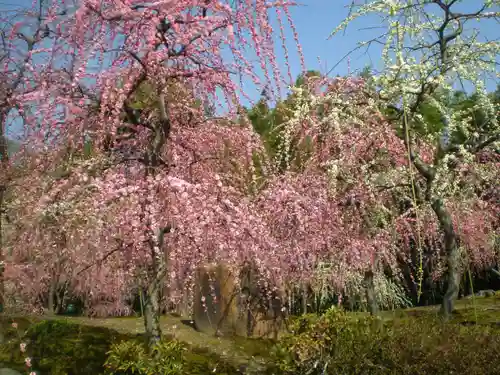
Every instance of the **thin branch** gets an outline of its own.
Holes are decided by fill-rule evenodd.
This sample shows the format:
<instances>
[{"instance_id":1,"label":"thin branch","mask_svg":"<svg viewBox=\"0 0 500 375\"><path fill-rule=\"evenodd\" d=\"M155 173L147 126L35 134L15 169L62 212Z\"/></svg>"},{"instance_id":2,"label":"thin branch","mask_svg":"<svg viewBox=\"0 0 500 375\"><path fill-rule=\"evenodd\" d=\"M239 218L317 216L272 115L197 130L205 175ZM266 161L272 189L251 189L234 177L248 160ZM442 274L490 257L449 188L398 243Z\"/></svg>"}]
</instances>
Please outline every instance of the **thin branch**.
<instances>
[{"instance_id":1,"label":"thin branch","mask_svg":"<svg viewBox=\"0 0 500 375\"><path fill-rule=\"evenodd\" d=\"M78 276L92 267L96 265L100 265L112 255L117 252L123 249L122 248L121 246L118 247L110 251L104 256L100 259L86 266L76 274Z\"/></svg>"},{"instance_id":2,"label":"thin branch","mask_svg":"<svg viewBox=\"0 0 500 375\"><path fill-rule=\"evenodd\" d=\"M399 187L403 187L408 188L406 187L411 187L411 184L405 183L399 183L401 184L384 185L380 185L376 186L380 192L381 191L382 191L394 189Z\"/></svg>"},{"instance_id":3,"label":"thin branch","mask_svg":"<svg viewBox=\"0 0 500 375\"><path fill-rule=\"evenodd\" d=\"M337 66L350 56L352 54L358 50L364 47L369 48L372 43L381 43L379 39L385 36L389 33L383 33L383 34L376 37L366 42L362 43L353 49L348 52L339 60L337 62L326 74L326 76L329 76Z\"/></svg>"},{"instance_id":4,"label":"thin branch","mask_svg":"<svg viewBox=\"0 0 500 375\"><path fill-rule=\"evenodd\" d=\"M500 272L494 268L492 267L490 270L490 271L499 277L500 277Z\"/></svg>"},{"instance_id":5,"label":"thin branch","mask_svg":"<svg viewBox=\"0 0 500 375\"><path fill-rule=\"evenodd\" d=\"M140 57L134 52L132 51L128 51L128 52L136 61L140 63L140 64L147 73L147 67Z\"/></svg>"}]
</instances>

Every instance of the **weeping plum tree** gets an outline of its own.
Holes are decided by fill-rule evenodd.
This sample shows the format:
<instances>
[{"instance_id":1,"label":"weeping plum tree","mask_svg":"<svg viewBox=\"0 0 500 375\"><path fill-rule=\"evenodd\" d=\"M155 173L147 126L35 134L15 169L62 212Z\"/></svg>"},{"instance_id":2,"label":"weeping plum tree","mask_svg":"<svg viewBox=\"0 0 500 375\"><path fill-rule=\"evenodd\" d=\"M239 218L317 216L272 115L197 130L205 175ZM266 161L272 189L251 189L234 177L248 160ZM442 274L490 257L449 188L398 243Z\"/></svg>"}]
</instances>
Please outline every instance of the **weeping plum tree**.
<instances>
[{"instance_id":1,"label":"weeping plum tree","mask_svg":"<svg viewBox=\"0 0 500 375\"><path fill-rule=\"evenodd\" d=\"M0 12L0 22L2 26L0 33L0 260L1 264L0 277L0 304L3 308L4 291L3 274L5 250L3 237L6 207L6 195L8 191L10 177L9 142L7 135L8 127L13 123L13 119L17 117L22 119L24 115L22 105L18 100L19 95L38 88L38 82L35 78L40 72L30 70L29 66L40 53L41 45L46 41L51 39L50 27L53 23L54 18L60 16L51 6L53 2L40 0L34 9L26 9L22 7L14 7L4 3Z\"/></svg>"},{"instance_id":2,"label":"weeping plum tree","mask_svg":"<svg viewBox=\"0 0 500 375\"><path fill-rule=\"evenodd\" d=\"M50 313L61 312L71 298L80 297L90 313L97 313L103 296L91 291L85 283L81 275L88 265L96 263L94 243L86 241L96 233L97 222L89 209L93 191L88 180L89 176L96 176L111 165L103 155L94 155L64 146L43 151L39 150L27 154L18 166L18 171L11 180L15 187L12 192L9 207L9 214L12 224L6 240L10 248L10 256L6 263L6 277L12 297L17 300L16 309L25 308L29 313L35 308L43 309ZM104 272L100 272L99 277L107 283L109 288L117 288ZM116 314L123 312L112 300L108 300L108 307Z\"/></svg>"},{"instance_id":3,"label":"weeping plum tree","mask_svg":"<svg viewBox=\"0 0 500 375\"><path fill-rule=\"evenodd\" d=\"M289 275L293 285L307 285L317 289L320 282L326 282L330 291L351 298L365 289L369 311L375 315L378 306L374 282L384 279L384 270L390 270L395 280L398 280L397 248L394 238L398 215L393 209L393 201L391 191L380 189L379 183L395 169L404 167L407 161L404 156L404 143L392 130L376 106L364 92L365 80L352 78L310 77L301 85L293 89L295 105L288 111L281 124L279 147L276 151L278 157L273 159L283 169L268 180L266 187L260 194L260 210L265 214L273 235L287 250L287 262L283 269ZM296 145L308 143L306 152ZM398 295L394 300L405 295L400 289ZM353 286L358 279L363 285Z\"/></svg>"},{"instance_id":4,"label":"weeping plum tree","mask_svg":"<svg viewBox=\"0 0 500 375\"><path fill-rule=\"evenodd\" d=\"M373 43L384 44L382 56L384 67L381 74L374 77L377 93L376 98L393 109L392 119L397 125L405 143L411 166L409 172L412 184L411 196L415 212L422 224L432 210L439 226L440 244L446 259L447 288L443 301L441 311L445 319L449 317L458 294L462 269L467 259L483 267L496 261L493 242L495 234L494 219L498 214L498 205L484 199L478 185L497 176L498 162L495 153L500 137L500 130L497 116L499 107L487 95L483 79L496 80L494 75L500 48L498 41L482 37L479 26L469 27L474 22L498 22L499 14L497 1L463 2L438 0L426 1L369 1L361 5L354 4L348 18L332 33L334 34L348 26L353 20L369 15L378 15L386 28L380 36L360 44L365 47ZM464 111L446 106L435 97L450 91L456 82L465 82L473 86L478 100L474 109ZM432 131L424 118L417 111L424 101L432 104L440 113L441 125ZM484 116L481 124L470 120L473 110L480 110ZM485 163L482 155L489 155L490 163ZM421 129L427 127L424 133L415 131L417 126Z\"/></svg>"},{"instance_id":5,"label":"weeping plum tree","mask_svg":"<svg viewBox=\"0 0 500 375\"><path fill-rule=\"evenodd\" d=\"M78 251L68 251L84 267L70 273L75 289L87 294L90 302L107 301L114 310L123 305L131 285L140 280L145 290L145 328L152 345L160 339L160 292L166 284L172 292L171 298L192 292L195 268L203 263L223 261L235 269L248 260L254 261L264 277L280 282L279 247L274 243L263 220L245 195L236 170L252 169L252 149L263 149L258 136L248 127L206 118L199 102L215 102L220 88L230 110L237 108L238 89L230 76L239 71L260 84L251 62L244 57L247 48L257 50L264 68L270 61L275 79L265 70L265 84L271 88L279 85L280 80L274 56L271 28L267 15L275 8L280 21L289 13L290 3L266 1L167 1L153 3L137 1L125 3L106 1L80 1L58 28L58 38L50 50L57 57L43 64L45 74L37 78L43 88L16 97L20 101L34 101L39 117L26 122L32 139L45 139L32 145L43 151L51 141L54 152L49 154L51 164L57 164L63 144L79 150L90 139L94 154L91 159L72 167L67 179L46 191L34 209L43 213L55 201L50 198L57 194L59 202L83 219L80 227L68 227L68 237L79 241ZM147 108L139 108L135 105L144 87L149 91ZM47 236L36 237L40 242L38 249L54 250L44 246ZM234 55L232 61L223 57L224 48ZM37 158L33 163L43 165L48 159ZM36 72L38 61L27 65ZM64 64L69 55L71 63Z\"/></svg>"}]
</instances>

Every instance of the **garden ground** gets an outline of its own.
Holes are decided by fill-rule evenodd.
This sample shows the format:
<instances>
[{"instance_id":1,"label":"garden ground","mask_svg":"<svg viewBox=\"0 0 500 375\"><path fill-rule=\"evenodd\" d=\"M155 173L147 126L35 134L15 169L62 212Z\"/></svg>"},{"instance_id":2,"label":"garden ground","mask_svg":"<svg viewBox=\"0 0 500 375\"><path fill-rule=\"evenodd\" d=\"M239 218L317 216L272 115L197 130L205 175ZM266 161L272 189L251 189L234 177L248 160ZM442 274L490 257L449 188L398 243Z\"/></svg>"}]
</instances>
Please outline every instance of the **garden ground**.
<instances>
[{"instance_id":1,"label":"garden ground","mask_svg":"<svg viewBox=\"0 0 500 375\"><path fill-rule=\"evenodd\" d=\"M237 368L250 366L256 368L263 366L273 344L271 340L253 339L238 337L218 337L196 331L189 323L189 321L175 316L162 316L161 325L164 335L168 338L174 338L208 357L215 356ZM142 318L130 317L118 318L93 319L82 317L45 316L41 317L16 317L3 315L2 320L4 330L15 320L22 330L31 324L42 321L51 321L74 324L79 327L89 329L89 335L95 335L94 339L101 334L107 337L108 342L122 338L130 338L144 333L144 327ZM500 295L471 299L465 299L458 301L453 323L467 325L475 324L496 327L500 326ZM433 318L440 307L434 306L382 312L381 317L386 321L403 321L415 318ZM67 340L74 345L89 346L84 341L89 339L79 335ZM365 313L352 313L348 315L354 318L366 315ZM0 355L0 362L11 363L10 359Z\"/></svg>"}]
</instances>

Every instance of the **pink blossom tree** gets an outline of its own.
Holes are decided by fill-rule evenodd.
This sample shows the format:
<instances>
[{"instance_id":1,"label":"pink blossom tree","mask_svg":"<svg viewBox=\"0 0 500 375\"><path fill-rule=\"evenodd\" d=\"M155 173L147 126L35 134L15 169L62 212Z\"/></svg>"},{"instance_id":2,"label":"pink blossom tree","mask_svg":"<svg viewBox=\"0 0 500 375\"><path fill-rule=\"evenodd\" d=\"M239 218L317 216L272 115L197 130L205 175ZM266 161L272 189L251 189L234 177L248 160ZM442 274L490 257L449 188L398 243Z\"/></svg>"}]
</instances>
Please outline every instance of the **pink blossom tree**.
<instances>
[{"instance_id":1,"label":"pink blossom tree","mask_svg":"<svg viewBox=\"0 0 500 375\"><path fill-rule=\"evenodd\" d=\"M393 208L393 200L390 191L380 189L379 184L392 170L405 167L404 144L394 133L376 107L367 101L368 97L363 93L364 81L355 79L330 79L322 77L310 77L305 85L295 88L296 110L291 112L281 126L281 141L276 160L282 169L282 160L286 160L288 164L285 171L270 179L260 197L261 209L265 213L274 237L286 249L284 274L288 275L292 284L305 286L318 281L320 266L328 266L327 281L331 289L340 294L350 294L348 284L353 275L361 275L365 282L369 308L372 313L378 311L374 293L373 277L389 267L397 277L399 273L396 255L398 251L393 231L397 214Z\"/></svg>"},{"instance_id":2,"label":"pink blossom tree","mask_svg":"<svg viewBox=\"0 0 500 375\"><path fill-rule=\"evenodd\" d=\"M286 120L279 126L281 139L277 160L281 169L283 159L288 163L284 173L270 179L262 195L262 204L277 240L286 245L290 269L285 273L295 277L295 285L318 280L317 270L320 265L330 265L326 274L327 280L336 292L352 297L348 283L353 275L363 275L370 311L376 312L373 277L389 271L401 285L404 281L401 266L415 270L413 282L419 283L419 265L412 255L414 246L430 248L432 261L437 265L432 276L436 279L441 278L445 269L445 244L440 223L431 205L424 203L422 182L412 175L405 137L397 134L397 130L380 110L384 103L373 99L373 92L362 79L341 79L309 78L307 87L295 88L296 105L284 115ZM464 251L462 265L484 270L496 263L494 236L498 229L498 203L492 197L492 192L479 186L492 184L498 174L498 164L490 151L490 158L472 158L467 165L462 159L462 172L445 177L458 182L454 191L447 191L449 210L457 236ZM427 161L432 157L432 145L424 139L417 139L416 143Z\"/></svg>"},{"instance_id":3,"label":"pink blossom tree","mask_svg":"<svg viewBox=\"0 0 500 375\"><path fill-rule=\"evenodd\" d=\"M66 225L69 241L59 245L72 260L82 265L80 270L65 271L75 290L88 294L90 303L108 299L115 310L122 306L130 286L138 281L145 289L145 328L152 345L160 339L160 292L164 284L179 285L184 293L192 289L194 268L201 263L223 261L235 269L250 259L255 260L264 277L278 276L280 248L275 244L264 221L256 211L250 198L245 195L245 188L252 183L251 174L241 173L252 169L252 150L261 147L259 139L248 126L204 118L202 108L194 103L215 101L220 90L228 108L234 110L237 106L239 89L230 76L234 73L245 75L260 83L251 63L246 59L246 50L253 47L265 68L267 62L275 64L271 27L267 14L273 9L288 14L289 2L244 1L231 4L221 1L165 1L156 3L103 1L83 1L57 26L58 38L51 50L59 61L47 64L47 74L40 78L41 89L17 97L38 103L38 116L27 125L34 146L42 151L51 141L56 151L65 143L72 149L80 149L87 140L91 140L96 154L89 160L72 166L69 177L45 191L34 212L43 212L55 204L54 197L62 202L75 225ZM152 94L146 108L134 108L134 98L146 85ZM40 236L31 237L40 250L54 240L44 229ZM281 85L276 69L275 86L266 70L264 83L271 87ZM59 152L53 152L50 164L59 161ZM71 63L60 66L66 55ZM65 213L59 219L65 223ZM233 59L223 58L232 53Z\"/></svg>"},{"instance_id":4,"label":"pink blossom tree","mask_svg":"<svg viewBox=\"0 0 500 375\"><path fill-rule=\"evenodd\" d=\"M17 99L19 95L30 91L37 87L36 82L30 79L39 73L29 68L44 41L51 38L47 27L56 13L52 13L49 1L41 1L31 12L21 8L12 8L8 5L3 5L0 14L0 21L2 28L0 35L1 42L0 47L0 261L1 265L0 276L0 306L4 305L4 294L3 277L5 248L3 234L4 230L6 206L6 196L9 192L9 186L11 174L11 165L8 145L10 141L6 135L15 118L24 116L22 105Z\"/></svg>"}]
</instances>

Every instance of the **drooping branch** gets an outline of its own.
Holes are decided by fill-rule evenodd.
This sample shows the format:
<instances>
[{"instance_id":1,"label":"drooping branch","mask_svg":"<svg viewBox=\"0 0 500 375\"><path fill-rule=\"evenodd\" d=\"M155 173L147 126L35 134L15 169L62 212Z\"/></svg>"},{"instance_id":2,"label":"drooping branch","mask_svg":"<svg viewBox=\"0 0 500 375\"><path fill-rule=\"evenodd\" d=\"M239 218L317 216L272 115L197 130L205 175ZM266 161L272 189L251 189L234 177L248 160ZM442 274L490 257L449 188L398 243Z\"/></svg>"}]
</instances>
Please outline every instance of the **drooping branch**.
<instances>
[{"instance_id":1,"label":"drooping branch","mask_svg":"<svg viewBox=\"0 0 500 375\"><path fill-rule=\"evenodd\" d=\"M431 166L423 161L415 150L412 141L411 137L403 136L404 142L406 147L409 152L410 159L413 163L415 167L422 176L430 183L431 183L434 178L435 174L435 169ZM388 108L392 109L398 113L397 119L401 120L402 126L403 134L409 134L408 127L409 129L408 119L405 114L405 110L397 107L393 105L388 105ZM419 105L421 100L422 95L417 96L417 99L410 108L410 113L413 113Z\"/></svg>"}]
</instances>

